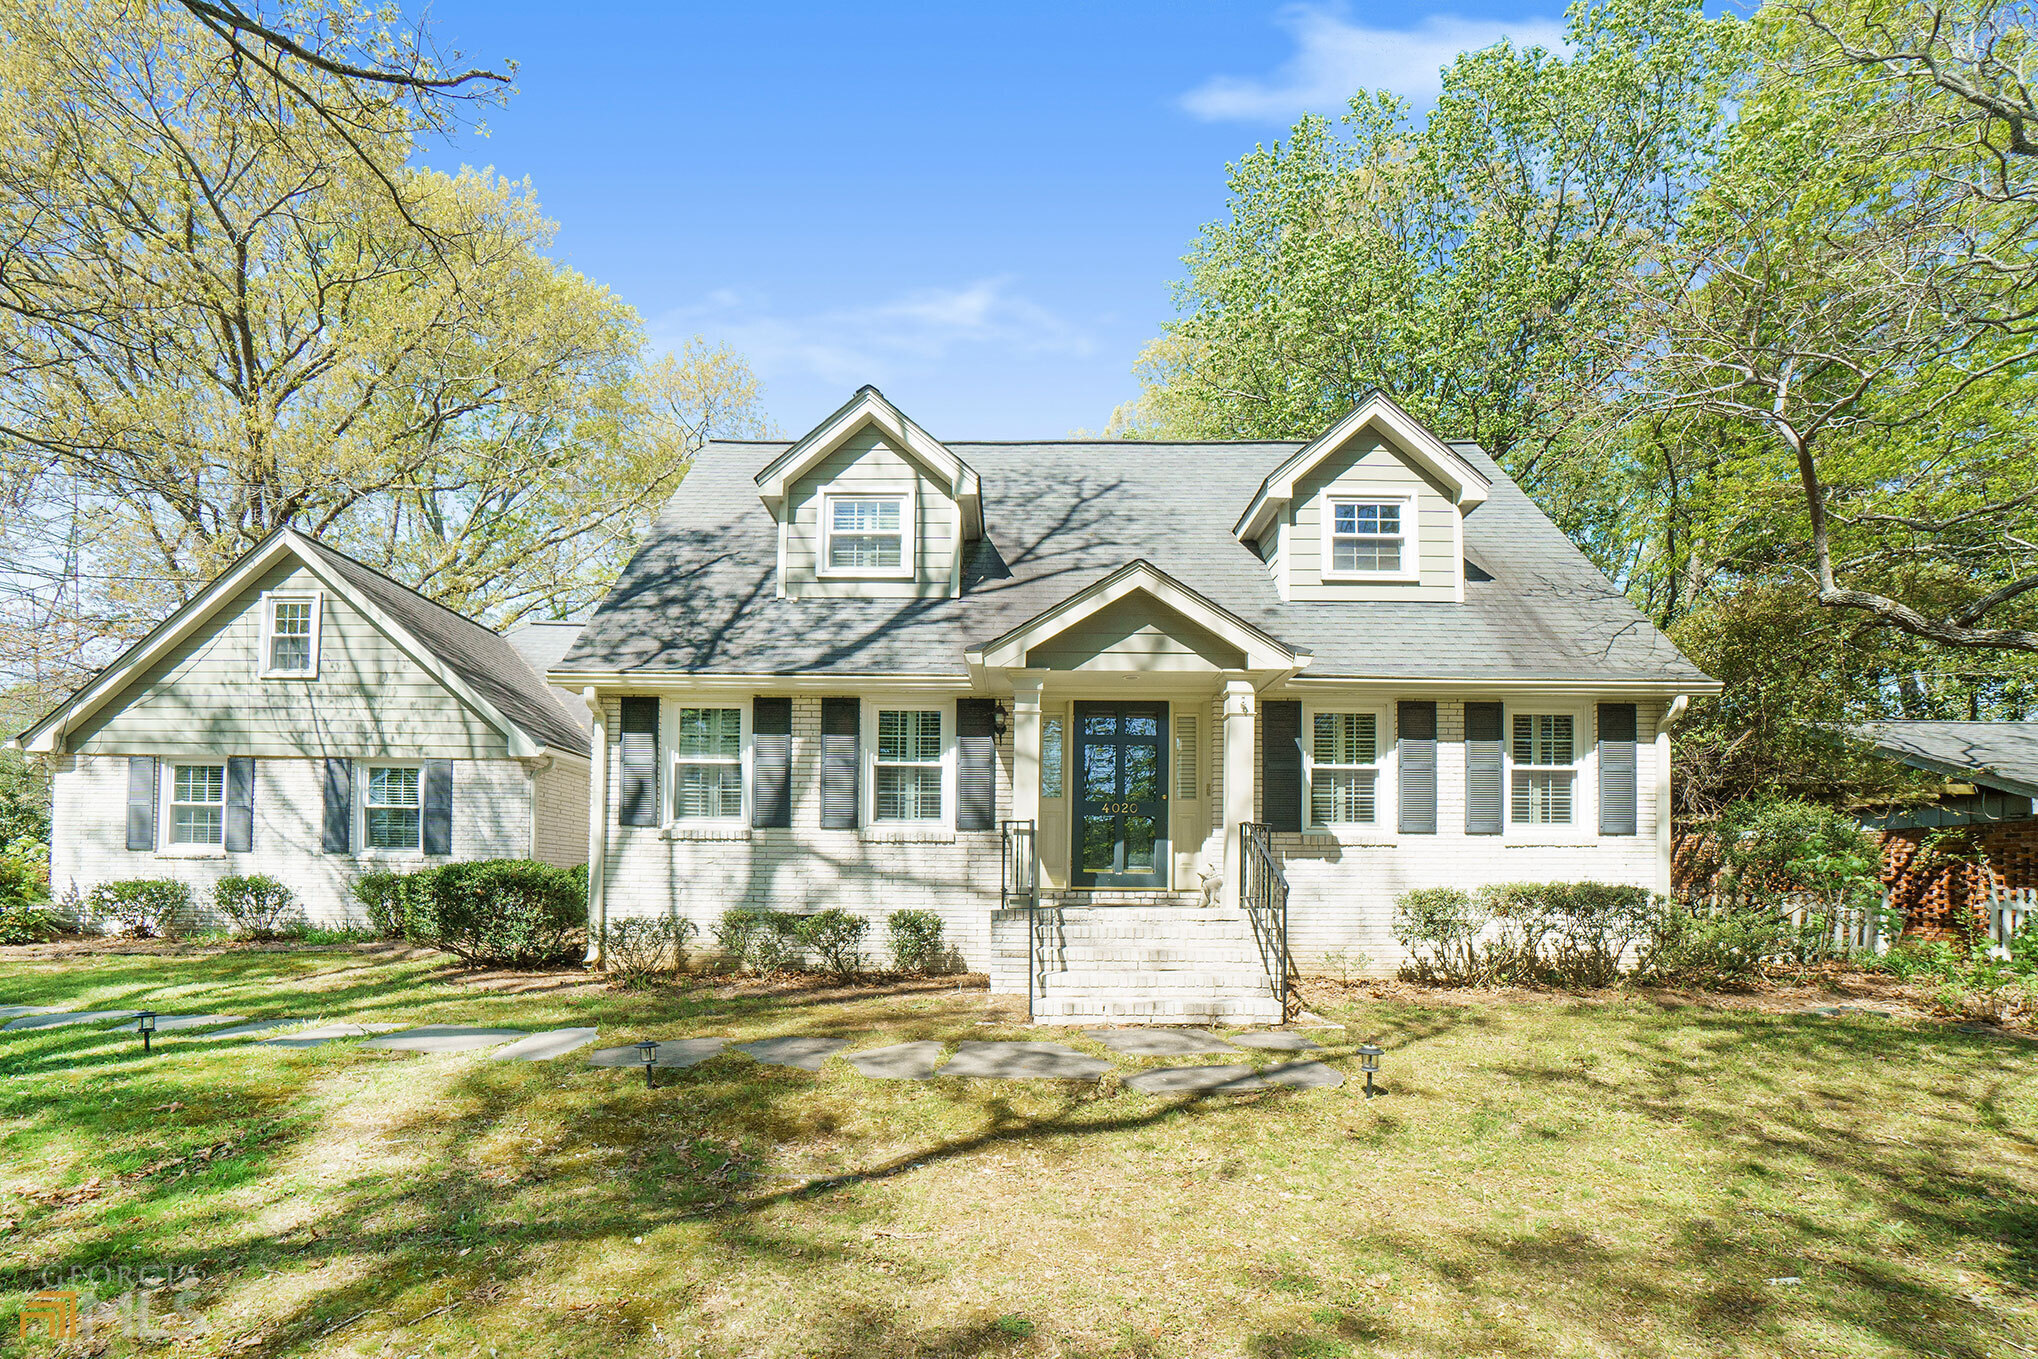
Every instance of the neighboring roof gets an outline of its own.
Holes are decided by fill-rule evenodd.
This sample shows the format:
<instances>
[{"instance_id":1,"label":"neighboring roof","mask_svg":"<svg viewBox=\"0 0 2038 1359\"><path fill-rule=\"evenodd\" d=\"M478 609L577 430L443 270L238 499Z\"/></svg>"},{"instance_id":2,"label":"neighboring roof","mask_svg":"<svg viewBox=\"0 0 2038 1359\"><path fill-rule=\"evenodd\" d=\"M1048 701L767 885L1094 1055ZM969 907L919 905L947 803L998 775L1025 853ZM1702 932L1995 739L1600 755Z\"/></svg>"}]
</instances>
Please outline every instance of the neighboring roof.
<instances>
[{"instance_id":1,"label":"neighboring roof","mask_svg":"<svg viewBox=\"0 0 2038 1359\"><path fill-rule=\"evenodd\" d=\"M562 660L587 620L574 620L549 620L521 624L502 635L533 671L542 676ZM593 717L577 692L548 685L554 696L583 729L591 731Z\"/></svg>"},{"instance_id":2,"label":"neighboring roof","mask_svg":"<svg viewBox=\"0 0 2038 1359\"><path fill-rule=\"evenodd\" d=\"M1891 721L1853 724L1844 729L1885 756L1940 775L1986 785L2026 797L2038 797L2038 722Z\"/></svg>"},{"instance_id":3,"label":"neighboring roof","mask_svg":"<svg viewBox=\"0 0 2038 1359\"><path fill-rule=\"evenodd\" d=\"M788 450L785 441L708 443L555 675L619 673L821 674L967 676L964 653L994 640L1139 558L1293 649L1314 653L1307 677L1535 679L1641 683L1711 692L1718 686L1681 655L1474 444L1454 443L1451 450L1491 484L1487 499L1464 518L1466 550L1493 579L1469 575L1464 603L1280 601L1266 566L1231 531L1266 476L1305 446L1298 442L1177 443L1088 441L947 444L979 474L986 535L975 546L958 599L785 599L776 597L777 528L758 496L756 473Z\"/></svg>"},{"instance_id":4,"label":"neighboring roof","mask_svg":"<svg viewBox=\"0 0 2038 1359\"><path fill-rule=\"evenodd\" d=\"M586 757L591 749L588 737L537 671L503 637L341 553L284 528L263 540L145 637L15 739L24 747L61 718L65 726L117 697L129 679L122 673L173 644L244 590L252 576L291 552L335 591L401 634L396 641L413 645L425 660L442 668L440 680L450 679L456 694L483 709L484 715L519 729L536 747L551 747Z\"/></svg>"}]
</instances>

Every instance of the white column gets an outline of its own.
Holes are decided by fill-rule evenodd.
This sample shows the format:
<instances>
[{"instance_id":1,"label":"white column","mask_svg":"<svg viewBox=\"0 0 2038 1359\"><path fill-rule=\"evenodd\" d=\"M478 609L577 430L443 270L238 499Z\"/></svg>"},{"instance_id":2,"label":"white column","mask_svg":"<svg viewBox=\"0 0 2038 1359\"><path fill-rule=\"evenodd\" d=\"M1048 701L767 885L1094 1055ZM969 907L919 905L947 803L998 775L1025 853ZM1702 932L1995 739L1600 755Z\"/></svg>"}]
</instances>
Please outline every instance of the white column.
<instances>
[{"instance_id":1,"label":"white column","mask_svg":"<svg viewBox=\"0 0 2038 1359\"><path fill-rule=\"evenodd\" d=\"M586 960L590 965L602 962L601 939L605 924L605 873L608 836L608 731L606 709L596 690L589 688L583 690L583 698L592 714L588 860L588 939Z\"/></svg>"},{"instance_id":2,"label":"white column","mask_svg":"<svg viewBox=\"0 0 2038 1359\"><path fill-rule=\"evenodd\" d=\"M1655 740L1655 802L1657 853L1657 890L1667 896L1672 890L1673 847L1672 832L1672 745L1670 731L1671 725L1681 713L1681 707L1673 704L1658 721Z\"/></svg>"},{"instance_id":3,"label":"white column","mask_svg":"<svg viewBox=\"0 0 2038 1359\"><path fill-rule=\"evenodd\" d=\"M1223 709L1223 762L1224 904L1237 904L1243 873L1243 825L1253 819L1255 776L1253 765L1255 707L1253 687L1249 679L1235 678L1226 681Z\"/></svg>"},{"instance_id":4,"label":"white column","mask_svg":"<svg viewBox=\"0 0 2038 1359\"><path fill-rule=\"evenodd\" d=\"M1031 843L1033 882L1040 883L1040 769L1042 734L1041 707L1041 681L1037 678L1014 677L1014 740L1012 805L1014 819L1032 823L1033 835Z\"/></svg>"}]
</instances>

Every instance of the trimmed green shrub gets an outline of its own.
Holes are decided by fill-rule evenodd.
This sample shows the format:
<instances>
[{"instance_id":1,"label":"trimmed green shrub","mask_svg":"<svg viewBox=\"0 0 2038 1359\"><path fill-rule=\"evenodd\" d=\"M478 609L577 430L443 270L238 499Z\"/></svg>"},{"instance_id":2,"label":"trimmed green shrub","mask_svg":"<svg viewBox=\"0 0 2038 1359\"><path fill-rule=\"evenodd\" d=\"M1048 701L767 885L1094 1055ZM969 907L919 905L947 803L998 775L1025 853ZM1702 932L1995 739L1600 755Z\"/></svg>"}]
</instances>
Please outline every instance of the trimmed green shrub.
<instances>
[{"instance_id":1,"label":"trimmed green shrub","mask_svg":"<svg viewBox=\"0 0 2038 1359\"><path fill-rule=\"evenodd\" d=\"M127 932L137 937L153 937L173 927L177 916L189 911L192 901L191 889L184 883L172 880L141 879L102 883L92 888L86 899L86 908L93 921L114 921Z\"/></svg>"},{"instance_id":2,"label":"trimmed green shrub","mask_svg":"<svg viewBox=\"0 0 2038 1359\"><path fill-rule=\"evenodd\" d=\"M887 920L889 950L899 970L907 972L930 972L940 965L945 954L942 919L937 913L915 910L900 910L891 913Z\"/></svg>"},{"instance_id":3,"label":"trimmed green shrub","mask_svg":"<svg viewBox=\"0 0 2038 1359\"><path fill-rule=\"evenodd\" d=\"M1413 980L1463 982L1478 981L1481 975L1478 939L1488 920L1486 912L1463 889L1439 887L1409 890L1397 897L1391 924L1394 937L1412 956L1403 971Z\"/></svg>"},{"instance_id":4,"label":"trimmed green shrub","mask_svg":"<svg viewBox=\"0 0 2038 1359\"><path fill-rule=\"evenodd\" d=\"M793 958L793 933L798 917L766 908L737 907L726 910L715 928L717 946L727 962L737 968L761 974L784 970Z\"/></svg>"},{"instance_id":5,"label":"trimmed green shrub","mask_svg":"<svg viewBox=\"0 0 2038 1359\"><path fill-rule=\"evenodd\" d=\"M0 848L0 910L28 906L47 901L49 897L48 844L35 840L20 837Z\"/></svg>"},{"instance_id":6,"label":"trimmed green shrub","mask_svg":"<svg viewBox=\"0 0 2038 1359\"><path fill-rule=\"evenodd\" d=\"M212 896L214 906L231 920L243 936L255 939L275 938L282 917L295 903L294 893L286 885L268 875L225 876L215 883Z\"/></svg>"},{"instance_id":7,"label":"trimmed green shrub","mask_svg":"<svg viewBox=\"0 0 2038 1359\"><path fill-rule=\"evenodd\" d=\"M51 910L19 901L0 906L0 945L23 945L43 942L56 937L63 932L62 922Z\"/></svg>"},{"instance_id":8,"label":"trimmed green shrub","mask_svg":"<svg viewBox=\"0 0 2038 1359\"><path fill-rule=\"evenodd\" d=\"M427 888L434 868L410 872L376 871L364 874L353 883L352 891L367 913L370 928L378 938L407 940L416 943L427 943L434 930Z\"/></svg>"},{"instance_id":9,"label":"trimmed green shrub","mask_svg":"<svg viewBox=\"0 0 2038 1359\"><path fill-rule=\"evenodd\" d=\"M570 871L531 858L448 863L413 875L428 880L421 886L430 908L430 936L423 941L472 963L523 965L553 961L576 951L576 939L587 927L587 906L584 884Z\"/></svg>"},{"instance_id":10,"label":"trimmed green shrub","mask_svg":"<svg viewBox=\"0 0 2038 1359\"><path fill-rule=\"evenodd\" d=\"M1796 956L1798 930L1769 903L1716 905L1669 903L1661 909L1649 938L1642 946L1637 972L1647 979L1664 984L1716 989L1740 988L1765 975L1768 967Z\"/></svg>"},{"instance_id":11,"label":"trimmed green shrub","mask_svg":"<svg viewBox=\"0 0 2038 1359\"><path fill-rule=\"evenodd\" d=\"M831 909L795 917L792 933L798 944L818 957L824 970L839 978L851 977L864 970L864 956L860 947L869 925L868 919L838 909Z\"/></svg>"},{"instance_id":12,"label":"trimmed green shrub","mask_svg":"<svg viewBox=\"0 0 2038 1359\"><path fill-rule=\"evenodd\" d=\"M693 921L677 915L652 918L628 918L608 921L600 935L603 967L621 986L635 986L671 976L684 969L686 942L699 932Z\"/></svg>"},{"instance_id":13,"label":"trimmed green shrub","mask_svg":"<svg viewBox=\"0 0 2038 1359\"><path fill-rule=\"evenodd\" d=\"M1643 887L1586 882L1492 884L1480 889L1477 902L1501 928L1498 938L1481 947L1482 979L1495 984L1547 984L1569 986L1606 986L1620 979L1622 958L1653 930L1658 908L1656 896Z\"/></svg>"}]
</instances>

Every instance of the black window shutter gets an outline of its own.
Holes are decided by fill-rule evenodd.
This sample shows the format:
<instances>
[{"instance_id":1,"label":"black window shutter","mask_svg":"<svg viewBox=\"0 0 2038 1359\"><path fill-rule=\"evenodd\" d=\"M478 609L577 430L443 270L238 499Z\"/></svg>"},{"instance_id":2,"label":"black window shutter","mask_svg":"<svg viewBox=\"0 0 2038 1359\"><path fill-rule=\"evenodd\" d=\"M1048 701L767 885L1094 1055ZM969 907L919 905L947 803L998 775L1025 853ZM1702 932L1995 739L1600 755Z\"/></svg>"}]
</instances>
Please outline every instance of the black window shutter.
<instances>
[{"instance_id":1,"label":"black window shutter","mask_svg":"<svg viewBox=\"0 0 2038 1359\"><path fill-rule=\"evenodd\" d=\"M619 824L629 826L655 826L659 824L658 795L659 700L655 697L626 697L620 700L620 751Z\"/></svg>"},{"instance_id":2,"label":"black window shutter","mask_svg":"<svg viewBox=\"0 0 2038 1359\"><path fill-rule=\"evenodd\" d=\"M957 830L990 830L996 826L996 749L995 724L996 701L988 698L962 698L957 702L958 786Z\"/></svg>"},{"instance_id":3,"label":"black window shutter","mask_svg":"<svg viewBox=\"0 0 2038 1359\"><path fill-rule=\"evenodd\" d=\"M1397 745L1399 756L1399 832L1413 834L1434 834L1437 829L1437 704L1433 701L1402 701L1397 706Z\"/></svg>"},{"instance_id":4,"label":"black window shutter","mask_svg":"<svg viewBox=\"0 0 2038 1359\"><path fill-rule=\"evenodd\" d=\"M324 762L324 808L322 834L322 850L330 855L351 853L352 816L351 807L353 787L351 760L346 758L327 758Z\"/></svg>"},{"instance_id":5,"label":"black window shutter","mask_svg":"<svg viewBox=\"0 0 2038 1359\"><path fill-rule=\"evenodd\" d=\"M1502 833L1504 728L1502 704L1495 702L1468 702L1465 707L1466 799L1466 830L1468 834L1496 835Z\"/></svg>"},{"instance_id":6,"label":"black window shutter","mask_svg":"<svg viewBox=\"0 0 2038 1359\"><path fill-rule=\"evenodd\" d=\"M453 765L451 760L428 760L425 764L425 786L423 796L422 829L422 852L427 855L443 856L451 854L453 783Z\"/></svg>"},{"instance_id":7,"label":"black window shutter","mask_svg":"<svg viewBox=\"0 0 2038 1359\"><path fill-rule=\"evenodd\" d=\"M753 825L762 828L782 828L791 826L791 699L787 697L756 697L752 706L753 764Z\"/></svg>"},{"instance_id":8,"label":"black window shutter","mask_svg":"<svg viewBox=\"0 0 2038 1359\"><path fill-rule=\"evenodd\" d=\"M250 852L253 848L253 812L255 763L252 757L231 757L226 764L226 800L223 847L227 852Z\"/></svg>"},{"instance_id":9,"label":"black window shutter","mask_svg":"<svg viewBox=\"0 0 2038 1359\"><path fill-rule=\"evenodd\" d=\"M1637 705L1626 703L1598 705L1598 737L1600 804L1600 833L1606 835L1635 835L1637 831Z\"/></svg>"},{"instance_id":10,"label":"black window shutter","mask_svg":"<svg viewBox=\"0 0 2038 1359\"><path fill-rule=\"evenodd\" d=\"M152 850L155 846L155 822L157 802L157 762L155 757L136 757L128 759L128 786L126 848L130 850Z\"/></svg>"},{"instance_id":11,"label":"black window shutter","mask_svg":"<svg viewBox=\"0 0 2038 1359\"><path fill-rule=\"evenodd\" d=\"M855 829L858 823L860 756L860 700L853 697L832 697L822 699L822 827L833 829Z\"/></svg>"},{"instance_id":12,"label":"black window shutter","mask_svg":"<svg viewBox=\"0 0 2038 1359\"><path fill-rule=\"evenodd\" d=\"M1263 821L1274 831L1298 831L1302 830L1303 770L1301 743L1301 702L1279 699L1260 704L1262 752L1261 765L1261 812Z\"/></svg>"}]
</instances>

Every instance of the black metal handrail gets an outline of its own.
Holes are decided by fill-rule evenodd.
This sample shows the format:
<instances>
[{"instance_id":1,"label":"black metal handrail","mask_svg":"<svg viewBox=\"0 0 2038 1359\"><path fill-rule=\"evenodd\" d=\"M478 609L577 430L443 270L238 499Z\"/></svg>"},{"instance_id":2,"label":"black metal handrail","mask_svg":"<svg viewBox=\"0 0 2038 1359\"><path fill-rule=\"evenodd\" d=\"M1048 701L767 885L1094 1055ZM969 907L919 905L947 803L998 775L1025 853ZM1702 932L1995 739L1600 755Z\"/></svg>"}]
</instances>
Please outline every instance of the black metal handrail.
<instances>
[{"instance_id":1,"label":"black metal handrail","mask_svg":"<svg viewBox=\"0 0 2038 1359\"><path fill-rule=\"evenodd\" d=\"M1247 915L1268 976L1281 1003L1284 1020L1290 1017L1288 928L1287 913L1289 886L1278 854L1273 847L1271 829L1267 824L1250 822L1242 825L1243 864L1240 880L1240 906Z\"/></svg>"},{"instance_id":2,"label":"black metal handrail","mask_svg":"<svg viewBox=\"0 0 2038 1359\"><path fill-rule=\"evenodd\" d=\"M1036 822L1029 820L1004 820L1000 822L1001 840L1001 907L1010 909L1023 904L1027 911L1027 948L1028 1010L1029 1022L1034 1018L1038 965L1038 892L1036 841Z\"/></svg>"}]
</instances>

